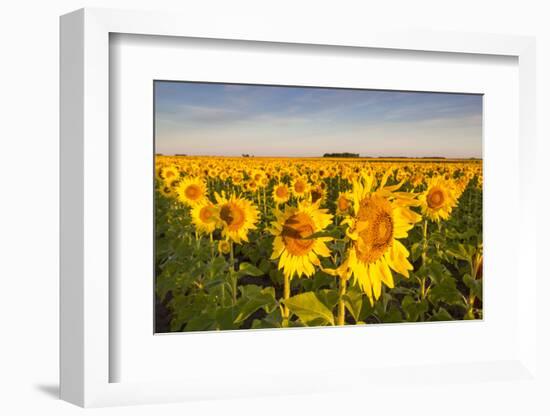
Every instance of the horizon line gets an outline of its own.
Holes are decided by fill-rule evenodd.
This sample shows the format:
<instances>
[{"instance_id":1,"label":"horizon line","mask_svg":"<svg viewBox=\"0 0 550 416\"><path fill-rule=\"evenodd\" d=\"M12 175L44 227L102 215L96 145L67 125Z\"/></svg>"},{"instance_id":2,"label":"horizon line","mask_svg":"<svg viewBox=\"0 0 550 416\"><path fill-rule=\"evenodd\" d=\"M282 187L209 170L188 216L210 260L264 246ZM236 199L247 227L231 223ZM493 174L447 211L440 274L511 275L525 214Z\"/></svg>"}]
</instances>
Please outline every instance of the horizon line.
<instances>
[{"instance_id":1,"label":"horizon line","mask_svg":"<svg viewBox=\"0 0 550 416\"><path fill-rule=\"evenodd\" d=\"M250 158L301 158L324 159L435 159L458 160L483 160L483 156L434 156L436 155L428 156L407 156L403 155L397 156L376 156L360 155L355 157L335 156L325 156L321 155L317 156L294 156L272 155L224 155L206 154L196 155L181 153L154 153L155 156L187 157L211 157L234 158L241 158L245 159Z\"/></svg>"}]
</instances>

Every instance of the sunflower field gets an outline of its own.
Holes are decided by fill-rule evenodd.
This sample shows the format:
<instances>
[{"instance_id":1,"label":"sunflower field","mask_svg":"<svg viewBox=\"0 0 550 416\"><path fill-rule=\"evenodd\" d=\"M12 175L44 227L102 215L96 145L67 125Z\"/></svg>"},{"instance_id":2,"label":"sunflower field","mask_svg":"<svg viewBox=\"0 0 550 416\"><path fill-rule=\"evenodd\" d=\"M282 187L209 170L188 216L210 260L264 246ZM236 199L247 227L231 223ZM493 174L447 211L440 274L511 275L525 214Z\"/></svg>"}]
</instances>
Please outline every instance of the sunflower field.
<instances>
[{"instance_id":1,"label":"sunflower field","mask_svg":"<svg viewBox=\"0 0 550 416\"><path fill-rule=\"evenodd\" d=\"M198 157L157 155L155 185L155 287L156 293L155 332L170 332L297 327L479 319L483 318L482 301L482 164L480 160L420 159Z\"/></svg>"}]
</instances>

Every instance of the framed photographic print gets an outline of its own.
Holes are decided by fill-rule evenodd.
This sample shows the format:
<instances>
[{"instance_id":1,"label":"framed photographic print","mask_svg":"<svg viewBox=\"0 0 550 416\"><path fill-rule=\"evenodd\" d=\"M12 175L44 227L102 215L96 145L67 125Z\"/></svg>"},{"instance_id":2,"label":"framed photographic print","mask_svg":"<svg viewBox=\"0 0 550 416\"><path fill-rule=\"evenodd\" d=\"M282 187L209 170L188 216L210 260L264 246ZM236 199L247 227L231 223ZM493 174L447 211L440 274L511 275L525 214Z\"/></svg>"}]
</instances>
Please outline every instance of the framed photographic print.
<instances>
[{"instance_id":1,"label":"framed photographic print","mask_svg":"<svg viewBox=\"0 0 550 416\"><path fill-rule=\"evenodd\" d=\"M61 18L61 242L61 397L82 407L266 395L366 391L374 397L390 397L389 386L407 398L415 389L438 383L441 404L455 393L457 381L465 392L472 384L487 399L501 397L503 388L530 394L542 385L536 375L536 314L534 253L522 242L535 240L536 218L525 214L531 197L529 175L534 165L534 41L530 38L468 34L399 33L370 30L352 35L328 33L320 27L307 33L267 26L234 33L229 25L207 28L187 17L164 14L83 9Z\"/></svg>"},{"instance_id":2,"label":"framed photographic print","mask_svg":"<svg viewBox=\"0 0 550 416\"><path fill-rule=\"evenodd\" d=\"M275 328L482 319L482 177L482 95L306 87L160 81L154 81L155 134L155 290L155 332L168 332Z\"/></svg>"}]
</instances>

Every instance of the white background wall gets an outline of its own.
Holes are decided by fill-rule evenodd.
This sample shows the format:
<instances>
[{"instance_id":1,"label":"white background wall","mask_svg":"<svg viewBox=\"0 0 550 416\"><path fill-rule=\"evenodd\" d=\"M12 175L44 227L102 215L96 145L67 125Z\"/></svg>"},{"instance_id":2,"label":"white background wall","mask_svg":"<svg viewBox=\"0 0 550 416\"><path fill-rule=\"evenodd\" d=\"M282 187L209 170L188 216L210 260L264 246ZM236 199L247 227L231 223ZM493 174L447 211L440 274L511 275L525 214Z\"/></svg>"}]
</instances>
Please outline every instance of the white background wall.
<instances>
[{"instance_id":1,"label":"white background wall","mask_svg":"<svg viewBox=\"0 0 550 416\"><path fill-rule=\"evenodd\" d=\"M375 1L246 1L90 0L86 1L52 0L3 1L0 7L0 196L0 327L2 331L0 345L0 415L81 413L80 409L57 400L58 370L58 63L58 16L83 6L143 9L177 10L194 14L208 26L211 14L222 15L239 25L239 21L267 15L284 25L301 25L306 32L310 22L324 22L328 32L349 25L365 26L371 24L448 30L535 35L538 39L538 80L539 178L547 174L550 103L550 13L545 8L547 1L466 0L456 1L429 0ZM155 412L170 414L326 414L363 413L373 409L371 401L377 402L365 392L365 397L348 397L342 394L322 397L291 397L228 401L94 410L100 414L149 414ZM471 400L477 401L470 414L482 414L482 409L507 410L525 414L538 414L533 404L508 397L501 403L483 403L483 398L472 392ZM470 398L461 394L457 402L442 410L430 407L430 392L410 403L414 408L425 407L428 414L456 414ZM545 181L540 180L539 215L547 211L548 199ZM549 229L540 216L539 257L546 257L543 237ZM376 405L391 412L391 403ZM542 335L548 348L548 333Z\"/></svg>"}]
</instances>

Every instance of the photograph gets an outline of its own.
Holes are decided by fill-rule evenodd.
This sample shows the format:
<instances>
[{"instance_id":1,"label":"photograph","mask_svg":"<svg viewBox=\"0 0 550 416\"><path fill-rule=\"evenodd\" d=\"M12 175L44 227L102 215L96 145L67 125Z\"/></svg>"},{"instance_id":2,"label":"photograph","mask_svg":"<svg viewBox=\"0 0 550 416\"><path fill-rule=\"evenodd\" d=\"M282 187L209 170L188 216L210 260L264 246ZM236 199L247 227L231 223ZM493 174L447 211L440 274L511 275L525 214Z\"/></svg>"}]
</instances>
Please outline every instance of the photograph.
<instances>
[{"instance_id":1,"label":"photograph","mask_svg":"<svg viewBox=\"0 0 550 416\"><path fill-rule=\"evenodd\" d=\"M457 92L403 91L306 86L266 85L154 80L154 248L154 333L272 329L479 320L483 318L483 95Z\"/></svg>"}]
</instances>

